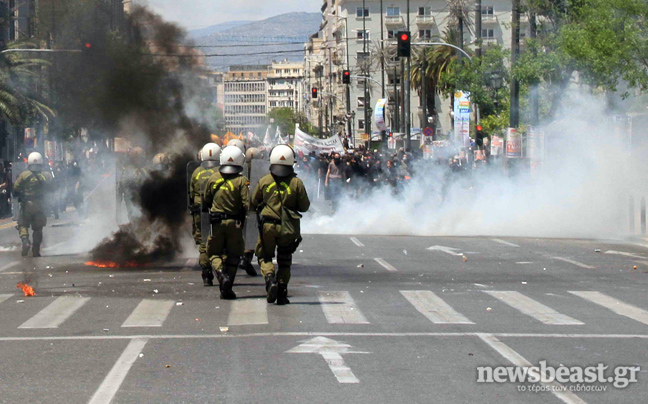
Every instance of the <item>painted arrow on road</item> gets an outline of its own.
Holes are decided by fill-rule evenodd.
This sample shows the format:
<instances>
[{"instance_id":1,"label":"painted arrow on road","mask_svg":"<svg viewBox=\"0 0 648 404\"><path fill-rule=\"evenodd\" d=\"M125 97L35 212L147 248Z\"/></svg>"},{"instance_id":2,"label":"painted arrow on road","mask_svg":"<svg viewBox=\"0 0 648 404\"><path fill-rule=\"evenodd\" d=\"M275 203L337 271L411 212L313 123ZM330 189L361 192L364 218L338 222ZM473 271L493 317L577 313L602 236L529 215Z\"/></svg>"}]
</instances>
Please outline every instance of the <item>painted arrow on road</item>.
<instances>
[{"instance_id":1,"label":"painted arrow on road","mask_svg":"<svg viewBox=\"0 0 648 404\"><path fill-rule=\"evenodd\" d=\"M462 256L463 254L459 252L455 252L455 251L459 251L459 249L450 247L440 246L436 245L438 246L432 246L427 248L427 250L432 251L440 251L453 256Z\"/></svg>"},{"instance_id":2,"label":"painted arrow on road","mask_svg":"<svg viewBox=\"0 0 648 404\"><path fill-rule=\"evenodd\" d=\"M299 345L285 352L290 353L313 353L321 355L326 361L329 367L337 379L339 383L351 384L359 382L349 367L345 363L341 355L355 353L362 354L366 354L370 352L350 351L351 345L343 343L324 337L316 337L306 341Z\"/></svg>"}]
</instances>

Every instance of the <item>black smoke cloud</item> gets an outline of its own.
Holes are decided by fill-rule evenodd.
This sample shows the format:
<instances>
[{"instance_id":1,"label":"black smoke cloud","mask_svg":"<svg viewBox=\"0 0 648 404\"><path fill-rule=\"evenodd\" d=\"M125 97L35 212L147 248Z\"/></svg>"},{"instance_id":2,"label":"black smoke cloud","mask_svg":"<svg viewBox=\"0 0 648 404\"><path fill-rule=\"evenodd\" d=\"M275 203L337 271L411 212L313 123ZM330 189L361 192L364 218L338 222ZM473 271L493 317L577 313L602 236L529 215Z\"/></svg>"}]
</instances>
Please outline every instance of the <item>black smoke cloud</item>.
<instances>
[{"instance_id":1,"label":"black smoke cloud","mask_svg":"<svg viewBox=\"0 0 648 404\"><path fill-rule=\"evenodd\" d=\"M194 105L205 105L193 99L204 95L194 90L202 87L199 77L201 57L188 45L184 31L143 7L135 7L120 29L113 29L96 18L96 10L92 8L80 8L58 16L59 24L67 18L70 25L67 30L59 32L59 46L68 47L89 41L93 46L92 53L58 58L53 65L53 90L59 115L50 132L64 138L74 136L83 128L88 128L91 136L100 139L119 137L129 139L133 145L144 147L148 161L158 152L166 152L170 159L170 168L164 172L151 172L141 186L137 199L142 215L101 242L92 251L93 261L134 262L139 264L172 259L181 249L180 242L182 234L187 231L185 167L187 162L194 159L195 153L209 138L210 129L193 117L204 115ZM192 116L188 116L186 105L192 104Z\"/></svg>"}]
</instances>

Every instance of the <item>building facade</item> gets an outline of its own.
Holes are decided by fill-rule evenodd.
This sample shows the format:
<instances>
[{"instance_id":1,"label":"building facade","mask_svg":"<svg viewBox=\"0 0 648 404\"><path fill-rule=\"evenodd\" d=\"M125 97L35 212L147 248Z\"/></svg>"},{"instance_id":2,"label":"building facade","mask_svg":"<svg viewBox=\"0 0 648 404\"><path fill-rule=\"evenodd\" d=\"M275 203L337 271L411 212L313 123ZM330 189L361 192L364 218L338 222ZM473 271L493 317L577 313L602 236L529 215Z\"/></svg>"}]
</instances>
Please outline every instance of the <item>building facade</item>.
<instances>
[{"instance_id":1,"label":"building facade","mask_svg":"<svg viewBox=\"0 0 648 404\"><path fill-rule=\"evenodd\" d=\"M404 117L399 115L397 125L395 106L405 104L406 89L404 77L406 70L399 60L393 58L397 41L397 32L409 30L415 43L440 42L446 28L457 24L446 0L410 0L408 9L406 0L393 1L385 0L322 0L322 22L318 36L324 49L320 51L324 73L324 87L329 80L332 84L329 90L334 117L332 121L337 123L346 122L348 117L345 97L346 87L342 82L342 70L351 69L352 82L349 86L352 129L356 142L363 139L362 135L376 131L371 118L372 109L378 99L388 97L391 115L389 122L394 132L405 132ZM511 33L512 2L508 0L483 0L480 12L482 24L481 35L484 47L498 45L511 49ZM410 127L415 131L426 126L432 126L438 134L444 135L451 131L450 100L437 97L435 101L436 116L423 116L420 98L415 90L410 90ZM473 29L476 10L473 2L466 2L471 21L464 24L464 47L474 49L476 37ZM522 40L528 31L528 19L521 17L521 35ZM365 88L365 80L356 76L370 76ZM311 116L311 123L317 124ZM308 72L307 77L314 73Z\"/></svg>"},{"instance_id":2,"label":"building facade","mask_svg":"<svg viewBox=\"0 0 648 404\"><path fill-rule=\"evenodd\" d=\"M302 105L304 101L304 89L303 84L304 80L304 63L283 61L272 63L268 76L268 103L269 111L276 108L288 107L300 112L303 111Z\"/></svg>"},{"instance_id":3,"label":"building facade","mask_svg":"<svg viewBox=\"0 0 648 404\"><path fill-rule=\"evenodd\" d=\"M271 65L237 65L230 67L229 72L225 73L223 77L224 113L227 130L237 134L241 133L245 135L249 132L259 135L265 128L268 110L268 75Z\"/></svg>"}]
</instances>

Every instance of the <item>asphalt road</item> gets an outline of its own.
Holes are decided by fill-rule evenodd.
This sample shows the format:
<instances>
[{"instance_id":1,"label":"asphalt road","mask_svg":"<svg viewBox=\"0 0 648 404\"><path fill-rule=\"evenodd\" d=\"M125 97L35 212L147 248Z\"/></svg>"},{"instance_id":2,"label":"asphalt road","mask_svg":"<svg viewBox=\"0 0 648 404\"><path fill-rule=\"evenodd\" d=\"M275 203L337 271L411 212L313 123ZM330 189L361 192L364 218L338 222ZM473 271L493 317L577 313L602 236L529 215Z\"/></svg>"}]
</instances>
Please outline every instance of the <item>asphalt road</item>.
<instances>
[{"instance_id":1,"label":"asphalt road","mask_svg":"<svg viewBox=\"0 0 648 404\"><path fill-rule=\"evenodd\" d=\"M217 288L203 288L195 258L189 255L167 262L138 268L104 269L86 266L88 255L63 253L83 226L71 212L45 230L47 247L42 258L20 258L16 231L4 220L0 227L0 295L0 403L244 403L259 402L304 403L433 403L627 403L648 402L648 300L648 248L623 241L475 237L471 238L308 235L294 258L293 279L288 290L292 304L284 307L265 304L262 279L239 274L234 288L240 298L233 302L219 300ZM605 392L532 392L529 387L548 385L528 383L478 383L478 367L538 365L543 359L551 366L639 366L638 381L624 388L598 383ZM36 297L24 297L15 285L24 281L35 288Z\"/></svg>"}]
</instances>

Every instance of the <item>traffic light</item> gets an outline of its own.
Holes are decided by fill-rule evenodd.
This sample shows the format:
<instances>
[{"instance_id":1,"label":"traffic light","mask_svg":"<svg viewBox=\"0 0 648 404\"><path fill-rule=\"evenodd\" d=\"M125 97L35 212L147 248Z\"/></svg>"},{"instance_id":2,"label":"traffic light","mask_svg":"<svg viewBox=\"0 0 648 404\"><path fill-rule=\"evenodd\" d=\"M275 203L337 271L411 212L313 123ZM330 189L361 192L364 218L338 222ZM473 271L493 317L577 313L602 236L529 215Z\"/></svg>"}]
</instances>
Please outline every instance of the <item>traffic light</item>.
<instances>
[{"instance_id":1,"label":"traffic light","mask_svg":"<svg viewBox=\"0 0 648 404\"><path fill-rule=\"evenodd\" d=\"M342 80L343 84L350 84L350 78L351 80L350 72L349 70L345 70L343 71Z\"/></svg>"},{"instance_id":2,"label":"traffic light","mask_svg":"<svg viewBox=\"0 0 648 404\"><path fill-rule=\"evenodd\" d=\"M95 51L95 47L93 42L87 41L83 43L83 45L81 51L83 55L88 56L93 55Z\"/></svg>"},{"instance_id":3,"label":"traffic light","mask_svg":"<svg viewBox=\"0 0 648 404\"><path fill-rule=\"evenodd\" d=\"M478 148L478 149L482 149L484 145L483 140L485 136L483 132L483 129L481 125L476 125L476 130L475 143Z\"/></svg>"},{"instance_id":4,"label":"traffic light","mask_svg":"<svg viewBox=\"0 0 648 404\"><path fill-rule=\"evenodd\" d=\"M397 57L405 57L409 58L411 55L411 35L409 31L398 31L398 36Z\"/></svg>"},{"instance_id":5,"label":"traffic light","mask_svg":"<svg viewBox=\"0 0 648 404\"><path fill-rule=\"evenodd\" d=\"M311 91L312 91L312 99L317 99L318 97L318 89L315 87L313 87Z\"/></svg>"}]
</instances>

